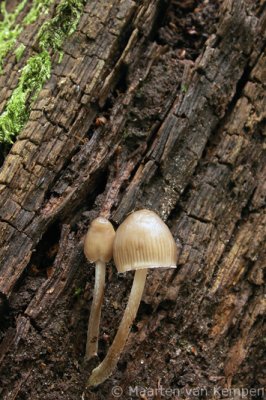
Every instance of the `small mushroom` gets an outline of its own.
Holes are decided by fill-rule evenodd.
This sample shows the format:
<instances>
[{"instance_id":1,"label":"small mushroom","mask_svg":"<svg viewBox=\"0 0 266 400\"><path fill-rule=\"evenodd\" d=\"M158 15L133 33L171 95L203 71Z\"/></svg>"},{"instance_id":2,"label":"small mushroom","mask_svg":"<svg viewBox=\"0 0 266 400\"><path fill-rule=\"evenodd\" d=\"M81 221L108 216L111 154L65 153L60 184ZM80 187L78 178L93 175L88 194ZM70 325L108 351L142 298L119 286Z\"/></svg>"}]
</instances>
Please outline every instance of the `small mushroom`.
<instances>
[{"instance_id":1,"label":"small mushroom","mask_svg":"<svg viewBox=\"0 0 266 400\"><path fill-rule=\"evenodd\" d=\"M85 238L84 247L84 252L87 259L91 262L95 262L95 280L93 300L89 319L87 339L85 359L89 359L97 355L98 347L99 328L105 283L106 263L111 260L113 251L113 244L115 233L113 226L106 218L98 217L92 221Z\"/></svg>"},{"instance_id":2,"label":"small mushroom","mask_svg":"<svg viewBox=\"0 0 266 400\"><path fill-rule=\"evenodd\" d=\"M133 322L135 318L141 299L145 284L148 268L175 268L177 261L177 247L173 237L169 229L157 214L149 210L140 210L129 215L123 223L119 226L115 236L113 254L114 260L119 273L131 270L135 270L135 274L133 284L127 305L121 322L114 340L101 364L93 370L88 382L88 386L96 386L102 383L111 375L115 368L125 345Z\"/></svg>"}]
</instances>

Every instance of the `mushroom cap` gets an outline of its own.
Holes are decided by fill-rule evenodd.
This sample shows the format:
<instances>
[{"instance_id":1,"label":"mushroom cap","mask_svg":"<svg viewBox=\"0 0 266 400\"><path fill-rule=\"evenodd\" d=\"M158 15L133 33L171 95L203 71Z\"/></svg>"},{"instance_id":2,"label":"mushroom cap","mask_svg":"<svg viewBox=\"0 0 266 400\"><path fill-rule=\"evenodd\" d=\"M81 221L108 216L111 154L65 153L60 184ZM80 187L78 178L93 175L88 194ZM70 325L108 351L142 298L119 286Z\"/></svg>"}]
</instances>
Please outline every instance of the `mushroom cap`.
<instances>
[{"instance_id":1,"label":"mushroom cap","mask_svg":"<svg viewBox=\"0 0 266 400\"><path fill-rule=\"evenodd\" d=\"M177 259L177 247L174 239L168 227L157 214L149 210L145 209L131 213L119 227L116 232L114 243L113 254L114 259L118 272L125 272L129 270L135 270L139 269L164 267L172 268L176 267Z\"/></svg>"},{"instance_id":2,"label":"mushroom cap","mask_svg":"<svg viewBox=\"0 0 266 400\"><path fill-rule=\"evenodd\" d=\"M91 262L101 261L102 262L107 262L111 260L113 252L113 244L115 235L115 231L111 223L107 219L102 217L98 217L92 221L85 238L84 247L84 252L87 259Z\"/></svg>"}]
</instances>

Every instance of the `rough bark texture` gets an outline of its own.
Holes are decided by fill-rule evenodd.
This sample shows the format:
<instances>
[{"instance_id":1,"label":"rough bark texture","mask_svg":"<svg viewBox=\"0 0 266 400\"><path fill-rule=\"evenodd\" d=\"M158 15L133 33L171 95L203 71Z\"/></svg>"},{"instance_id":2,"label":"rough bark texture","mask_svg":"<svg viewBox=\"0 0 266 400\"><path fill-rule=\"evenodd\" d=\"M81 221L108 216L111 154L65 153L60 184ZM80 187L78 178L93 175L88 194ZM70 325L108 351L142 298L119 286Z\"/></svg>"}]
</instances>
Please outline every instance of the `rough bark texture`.
<instances>
[{"instance_id":1,"label":"rough bark texture","mask_svg":"<svg viewBox=\"0 0 266 400\"><path fill-rule=\"evenodd\" d=\"M261 389L265 384L263 365L263 316L265 312L264 282L265 254L265 94L265 3L246 0L226 0L216 5L216 13L210 14L212 2L141 0L91 0L86 3L77 31L65 42L63 62L53 64L52 75L35 102L29 120L10 150L0 170L0 301L1 319L0 374L1 380L0 397L4 399L110 399L116 397L111 388L118 385L124 390L120 398L164 398L162 388L181 390L177 396L170 392L168 398L217 398L214 388L254 388L257 398L264 398ZM94 391L86 390L86 381L97 360L84 364L85 341L94 281L94 267L88 265L83 255L82 241L90 220L101 213L118 225L132 209L150 208L158 212L171 228L180 250L177 271L150 271L142 303L125 350L114 375ZM132 274L118 276L110 262L103 309L99 357L103 358L116 332L132 283ZM0 79L1 92L0 103L1 112L18 81L19 71L26 59L36 50L35 37L41 21L37 20L35 24L25 28L18 40L27 46L19 63L11 53L5 61L3 74ZM189 21L193 13L199 17L198 34L190 32L192 39L187 40L180 27L183 20ZM130 387L151 388L155 391L130 393ZM189 393L194 388L206 388L208 393ZM241 398L232 391L226 398ZM212 29L206 20L210 17L213 24ZM200 39L209 36L206 42Z\"/></svg>"}]
</instances>

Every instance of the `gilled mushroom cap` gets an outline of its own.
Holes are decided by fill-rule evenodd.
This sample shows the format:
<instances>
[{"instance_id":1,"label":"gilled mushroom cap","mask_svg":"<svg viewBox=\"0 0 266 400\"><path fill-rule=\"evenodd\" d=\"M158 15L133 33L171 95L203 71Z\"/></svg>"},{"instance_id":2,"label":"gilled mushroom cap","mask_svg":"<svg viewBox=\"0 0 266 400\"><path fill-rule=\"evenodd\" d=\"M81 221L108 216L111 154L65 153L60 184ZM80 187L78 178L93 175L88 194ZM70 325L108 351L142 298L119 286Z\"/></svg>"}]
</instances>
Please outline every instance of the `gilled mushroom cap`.
<instances>
[{"instance_id":1,"label":"gilled mushroom cap","mask_svg":"<svg viewBox=\"0 0 266 400\"><path fill-rule=\"evenodd\" d=\"M84 247L84 252L87 259L91 262L101 261L102 262L109 262L112 257L113 251L113 243L115 235L114 229L111 223L107 219L102 217L98 217L92 221L85 238Z\"/></svg>"},{"instance_id":2,"label":"gilled mushroom cap","mask_svg":"<svg viewBox=\"0 0 266 400\"><path fill-rule=\"evenodd\" d=\"M177 247L173 237L169 229L157 214L152 211L143 209L130 214L119 227L116 232L114 243L113 254L114 259L118 272L125 272L129 270L134 270L148 268L166 267L171 268L176 267L177 259Z\"/></svg>"}]
</instances>

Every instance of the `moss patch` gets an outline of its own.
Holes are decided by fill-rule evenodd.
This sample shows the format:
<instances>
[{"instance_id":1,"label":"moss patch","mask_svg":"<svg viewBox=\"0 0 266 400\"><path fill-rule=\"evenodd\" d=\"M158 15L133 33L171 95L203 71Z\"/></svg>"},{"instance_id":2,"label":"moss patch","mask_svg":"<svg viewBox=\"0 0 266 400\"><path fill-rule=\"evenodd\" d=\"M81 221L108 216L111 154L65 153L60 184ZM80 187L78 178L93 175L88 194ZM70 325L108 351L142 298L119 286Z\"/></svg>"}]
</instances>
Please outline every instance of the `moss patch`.
<instances>
[{"instance_id":1,"label":"moss patch","mask_svg":"<svg viewBox=\"0 0 266 400\"><path fill-rule=\"evenodd\" d=\"M13 12L7 13L5 1L1 4L1 14L3 15L3 19L0 23L0 72L2 69L4 59L8 53L14 46L18 37L22 31L25 26L30 24L36 21L41 13L45 13L48 12L49 7L54 0L33 0L32 6L30 10L23 20L21 24L16 23L17 18L20 13L24 8L28 0L22 0Z\"/></svg>"},{"instance_id":2,"label":"moss patch","mask_svg":"<svg viewBox=\"0 0 266 400\"><path fill-rule=\"evenodd\" d=\"M58 6L56 16L49 21L43 24L43 25L39 32L39 44L41 49L45 49L49 48L54 51L59 51L60 54L63 43L67 37L74 33L77 27L85 2L84 0L63 0Z\"/></svg>"},{"instance_id":3,"label":"moss patch","mask_svg":"<svg viewBox=\"0 0 266 400\"><path fill-rule=\"evenodd\" d=\"M6 55L14 45L18 36L22 32L22 27L16 23L17 16L18 16L25 6L27 0L20 1L20 3L12 13L8 13L6 9L6 5L5 1L1 4L0 9L3 19L0 23L0 71L2 68L3 59Z\"/></svg>"},{"instance_id":4,"label":"moss patch","mask_svg":"<svg viewBox=\"0 0 266 400\"><path fill-rule=\"evenodd\" d=\"M50 77L51 65L50 56L47 51L45 51L30 58L22 71L17 88L13 91L12 95L8 101L5 111L0 115L0 141L8 143L12 143L12 137L18 134L28 119L31 105L38 95L45 81Z\"/></svg>"},{"instance_id":5,"label":"moss patch","mask_svg":"<svg viewBox=\"0 0 266 400\"><path fill-rule=\"evenodd\" d=\"M17 62L20 60L25 50L26 47L22 42L16 49L14 52Z\"/></svg>"},{"instance_id":6,"label":"moss patch","mask_svg":"<svg viewBox=\"0 0 266 400\"><path fill-rule=\"evenodd\" d=\"M53 1L54 0L34 0L31 8L28 14L27 14L23 20L23 24L26 25L28 25L34 23L38 18L40 14L47 14L48 12L48 10Z\"/></svg>"},{"instance_id":7,"label":"moss patch","mask_svg":"<svg viewBox=\"0 0 266 400\"><path fill-rule=\"evenodd\" d=\"M51 70L51 53L58 51L62 58L62 46L66 38L72 34L76 30L81 14L84 5L86 0L62 0L57 8L55 17L43 24L38 34L39 45L41 52L28 60L22 71L17 88L13 92L7 103L5 110L0 117L0 142L7 143L12 143L14 138L21 130L28 120L32 104L36 99L45 82L49 79Z\"/></svg>"}]
</instances>

